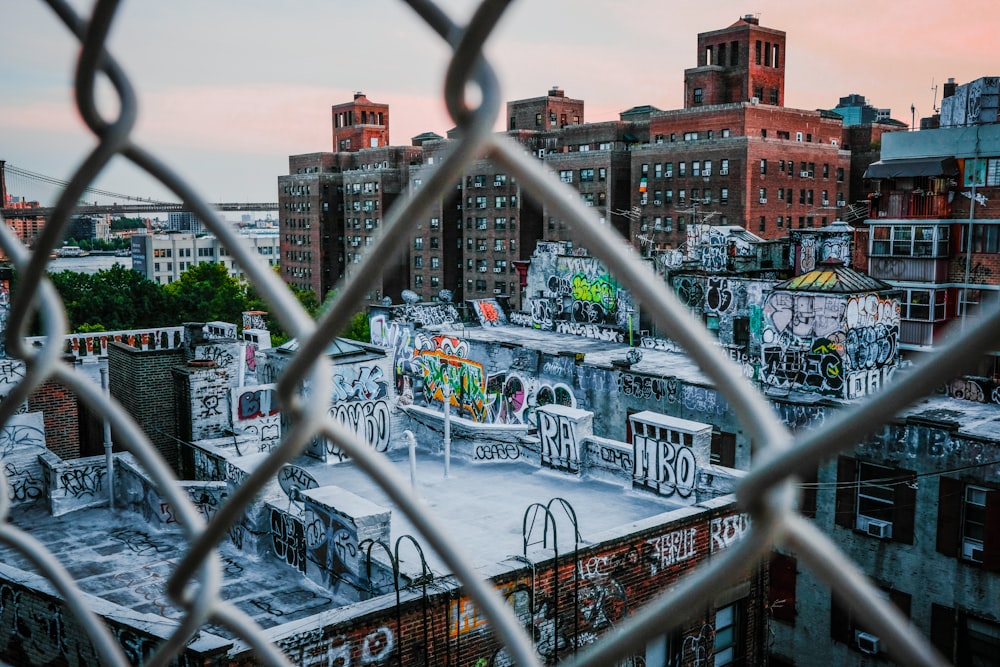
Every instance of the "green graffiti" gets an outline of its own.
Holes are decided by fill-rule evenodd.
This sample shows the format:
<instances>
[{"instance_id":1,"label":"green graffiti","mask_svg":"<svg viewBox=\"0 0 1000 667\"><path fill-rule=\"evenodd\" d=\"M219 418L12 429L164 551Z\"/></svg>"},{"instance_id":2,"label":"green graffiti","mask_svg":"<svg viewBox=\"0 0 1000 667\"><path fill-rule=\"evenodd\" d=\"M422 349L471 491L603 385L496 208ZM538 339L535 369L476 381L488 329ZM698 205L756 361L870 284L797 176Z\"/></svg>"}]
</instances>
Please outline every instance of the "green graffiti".
<instances>
[{"instance_id":1,"label":"green graffiti","mask_svg":"<svg viewBox=\"0 0 1000 667\"><path fill-rule=\"evenodd\" d=\"M572 279L572 296L576 300L598 303L604 306L607 312L615 312L616 287L607 275L592 281L580 274L575 274Z\"/></svg>"}]
</instances>

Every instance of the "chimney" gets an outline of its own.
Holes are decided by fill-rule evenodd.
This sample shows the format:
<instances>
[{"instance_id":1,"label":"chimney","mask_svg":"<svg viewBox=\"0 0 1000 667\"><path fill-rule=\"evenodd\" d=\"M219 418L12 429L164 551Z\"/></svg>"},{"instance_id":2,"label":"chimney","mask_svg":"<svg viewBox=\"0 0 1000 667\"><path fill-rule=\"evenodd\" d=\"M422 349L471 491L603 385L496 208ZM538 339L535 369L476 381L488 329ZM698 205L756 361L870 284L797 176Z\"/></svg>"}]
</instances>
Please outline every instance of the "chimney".
<instances>
[{"instance_id":1,"label":"chimney","mask_svg":"<svg viewBox=\"0 0 1000 667\"><path fill-rule=\"evenodd\" d=\"M951 97L955 94L956 86L954 77L949 77L947 81L943 87L942 99L946 98Z\"/></svg>"},{"instance_id":2,"label":"chimney","mask_svg":"<svg viewBox=\"0 0 1000 667\"><path fill-rule=\"evenodd\" d=\"M551 97L564 97L564 91L557 86L553 86L549 91L548 95Z\"/></svg>"}]
</instances>

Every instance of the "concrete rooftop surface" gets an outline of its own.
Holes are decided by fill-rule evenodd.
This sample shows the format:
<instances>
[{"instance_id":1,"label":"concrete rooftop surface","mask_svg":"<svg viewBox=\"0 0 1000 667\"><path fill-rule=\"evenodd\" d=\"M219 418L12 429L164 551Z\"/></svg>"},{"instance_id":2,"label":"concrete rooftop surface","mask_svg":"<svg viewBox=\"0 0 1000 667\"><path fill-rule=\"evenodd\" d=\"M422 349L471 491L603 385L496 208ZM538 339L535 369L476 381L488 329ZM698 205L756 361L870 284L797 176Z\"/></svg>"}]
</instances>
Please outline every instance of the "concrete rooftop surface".
<instances>
[{"instance_id":1,"label":"concrete rooftop surface","mask_svg":"<svg viewBox=\"0 0 1000 667\"><path fill-rule=\"evenodd\" d=\"M523 553L522 522L528 505L562 497L575 510L583 546L605 530L627 530L631 524L682 506L658 496L591 479L583 479L517 462L483 465L452 457L449 478L444 478L444 455L420 451L417 456L416 491L448 534L477 568L486 568L507 557ZM166 581L185 553L186 543L180 529L164 529L130 512L101 508L81 510L58 517L50 516L41 506L15 506L11 521L41 542L63 563L84 592L134 611L176 620L182 615L165 596ZM223 564L224 587L220 596L239 607L265 629L299 620L344 604L336 595L272 556L256 556L236 549L225 539L219 549ZM334 485L391 510L391 547L401 535L411 534L419 542L436 577L448 573L439 557L372 479L350 461L330 466L303 456L297 463L309 471L322 486ZM560 554L573 552L572 525L565 512L554 506ZM28 571L35 571L27 559L9 548L0 546L0 564ZM401 573L418 576L422 568L413 548L400 547ZM391 460L409 489L410 467L406 449L393 450ZM274 481L265 491L265 499L281 507L292 504ZM539 548L545 521L541 514L533 529L529 552ZM205 630L218 636L232 638L230 631L218 626L205 626ZM373 559L385 561L380 549L372 549Z\"/></svg>"}]
</instances>

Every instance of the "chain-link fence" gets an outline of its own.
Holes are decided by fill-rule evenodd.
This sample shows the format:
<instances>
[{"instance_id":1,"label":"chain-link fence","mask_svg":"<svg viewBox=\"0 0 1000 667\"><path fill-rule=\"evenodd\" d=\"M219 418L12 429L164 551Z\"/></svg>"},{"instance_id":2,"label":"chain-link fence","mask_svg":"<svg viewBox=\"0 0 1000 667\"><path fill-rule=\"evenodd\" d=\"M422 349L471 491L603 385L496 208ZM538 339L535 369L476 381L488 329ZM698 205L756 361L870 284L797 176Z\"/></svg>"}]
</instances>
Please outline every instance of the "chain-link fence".
<instances>
[{"instance_id":1,"label":"chain-link fence","mask_svg":"<svg viewBox=\"0 0 1000 667\"><path fill-rule=\"evenodd\" d=\"M174 509L187 541L186 554L168 581L167 593L185 615L148 664L168 664L203 625L221 624L252 647L262 662L288 665L287 659L242 612L219 597L222 573L217 546L260 489L319 434L335 442L377 481L466 587L517 665L540 664L519 622L488 583L481 580L463 554L387 462L330 415L325 404L332 375L323 350L362 302L368 287L358 280L339 286L339 297L318 322L311 320L275 274L258 262L236 233L183 179L132 138L137 112L137 97L120 63L104 46L118 3L114 0L98 0L91 18L81 18L65 0L45 0L82 44L74 80L77 109L99 142L63 191L33 253L28 251L0 224L0 243L21 274L19 293L13 295L6 344L9 356L25 360L26 375L0 406L0 419L5 423L40 383L52 378L70 387L97 414L110 422L124 448L136 457ZM114 156L122 156L167 185L230 251L282 324L302 344L277 385L280 400L293 425L280 444L238 487L208 523L198 512L148 438L124 410L60 363L66 322L59 298L44 276L49 253L58 243L82 193ZM908 375L873 399L846 409L822 428L792 436L765 401L653 272L633 259L626 244L545 167L514 143L492 131L502 101L495 66L484 58L481 48L510 2L506 0L483 0L466 27L459 26L430 0L406 0L410 6L454 51L446 73L445 102L459 130L449 155L417 190L388 210L384 232L363 261L372 266L384 266L410 236L406 221L426 218L433 203L457 181L466 163L487 152L555 215L571 222L577 239L593 251L645 307L659 328L685 348L732 406L754 446L754 466L736 491L742 509L753 518L749 536L571 660L574 665L608 665L684 621L689 610L736 581L776 544L795 550L800 562L833 588L886 643L892 656L904 665L940 665L943 660L821 531L797 512L794 477L881 427L895 413L949 379L991 342L1000 314L982 318ZM85 601L72 577L44 546L9 521L8 478L0 467L0 541L24 554L63 596L107 664L127 664L126 653ZM118 118L102 118L94 103L97 76L109 78L121 102ZM52 344L27 349L23 341L36 311ZM471 107L465 96L471 82L482 93L479 106ZM304 379L314 390L300 394Z\"/></svg>"}]
</instances>

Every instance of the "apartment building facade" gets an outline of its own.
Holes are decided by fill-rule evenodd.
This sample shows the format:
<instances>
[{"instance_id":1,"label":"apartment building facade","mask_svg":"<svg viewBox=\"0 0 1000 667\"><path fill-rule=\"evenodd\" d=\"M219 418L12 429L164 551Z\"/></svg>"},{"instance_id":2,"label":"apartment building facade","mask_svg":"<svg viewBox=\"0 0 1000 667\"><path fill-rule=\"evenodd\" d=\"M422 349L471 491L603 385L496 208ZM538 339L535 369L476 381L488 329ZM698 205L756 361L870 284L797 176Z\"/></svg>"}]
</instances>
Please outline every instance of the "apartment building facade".
<instances>
[{"instance_id":1,"label":"apartment building facade","mask_svg":"<svg viewBox=\"0 0 1000 667\"><path fill-rule=\"evenodd\" d=\"M928 350L940 342L949 326L961 326L982 308L995 304L1000 298L1000 220L991 211L990 202L1000 196L1000 124L976 123L884 135L880 161L872 164L864 175L869 188L870 212L862 247L867 249L867 270L873 277L887 281L903 291L899 347L912 356ZM997 375L996 355L985 356L974 374L990 377Z\"/></svg>"},{"instance_id":2,"label":"apartment building facade","mask_svg":"<svg viewBox=\"0 0 1000 667\"><path fill-rule=\"evenodd\" d=\"M836 219L849 202L850 154L842 149L843 125L835 113L784 108L785 32L760 26L758 18L746 15L729 27L698 35L697 66L685 71L685 108L666 112L647 105L630 108L613 121L586 122L584 102L553 86L545 95L507 102L507 134L543 162L608 224L647 255L657 249L676 248L685 241L687 224L704 223L742 226L766 239L782 237L791 229L819 228ZM409 189L421 188L429 170L444 157L450 139L416 138L412 147L382 148L388 137L388 110L358 95L352 102L334 106L334 153L292 157L289 175L278 178L283 270L285 280L323 295L360 260L390 201ZM395 265L381 268L382 278L371 277L370 300L399 299L404 288L429 301L448 295L457 301L504 296L518 309L524 301L514 263L528 261L537 241L574 241L571 226L521 188L511 175L483 155L466 172L429 216L410 225L411 240ZM376 128L385 132L377 136L357 134ZM340 188L343 199L338 201L330 188Z\"/></svg>"},{"instance_id":3,"label":"apartment building facade","mask_svg":"<svg viewBox=\"0 0 1000 667\"><path fill-rule=\"evenodd\" d=\"M225 246L215 236L199 236L192 233L170 232L163 234L132 234L131 239L132 268L148 279L159 284L167 284L177 280L185 270L202 263L219 263L225 266L230 275L235 278L245 278L244 270L234 259ZM242 240L251 245L259 259L271 266L277 266L279 262L279 240L277 234L272 232L257 231L241 234Z\"/></svg>"}]
</instances>

